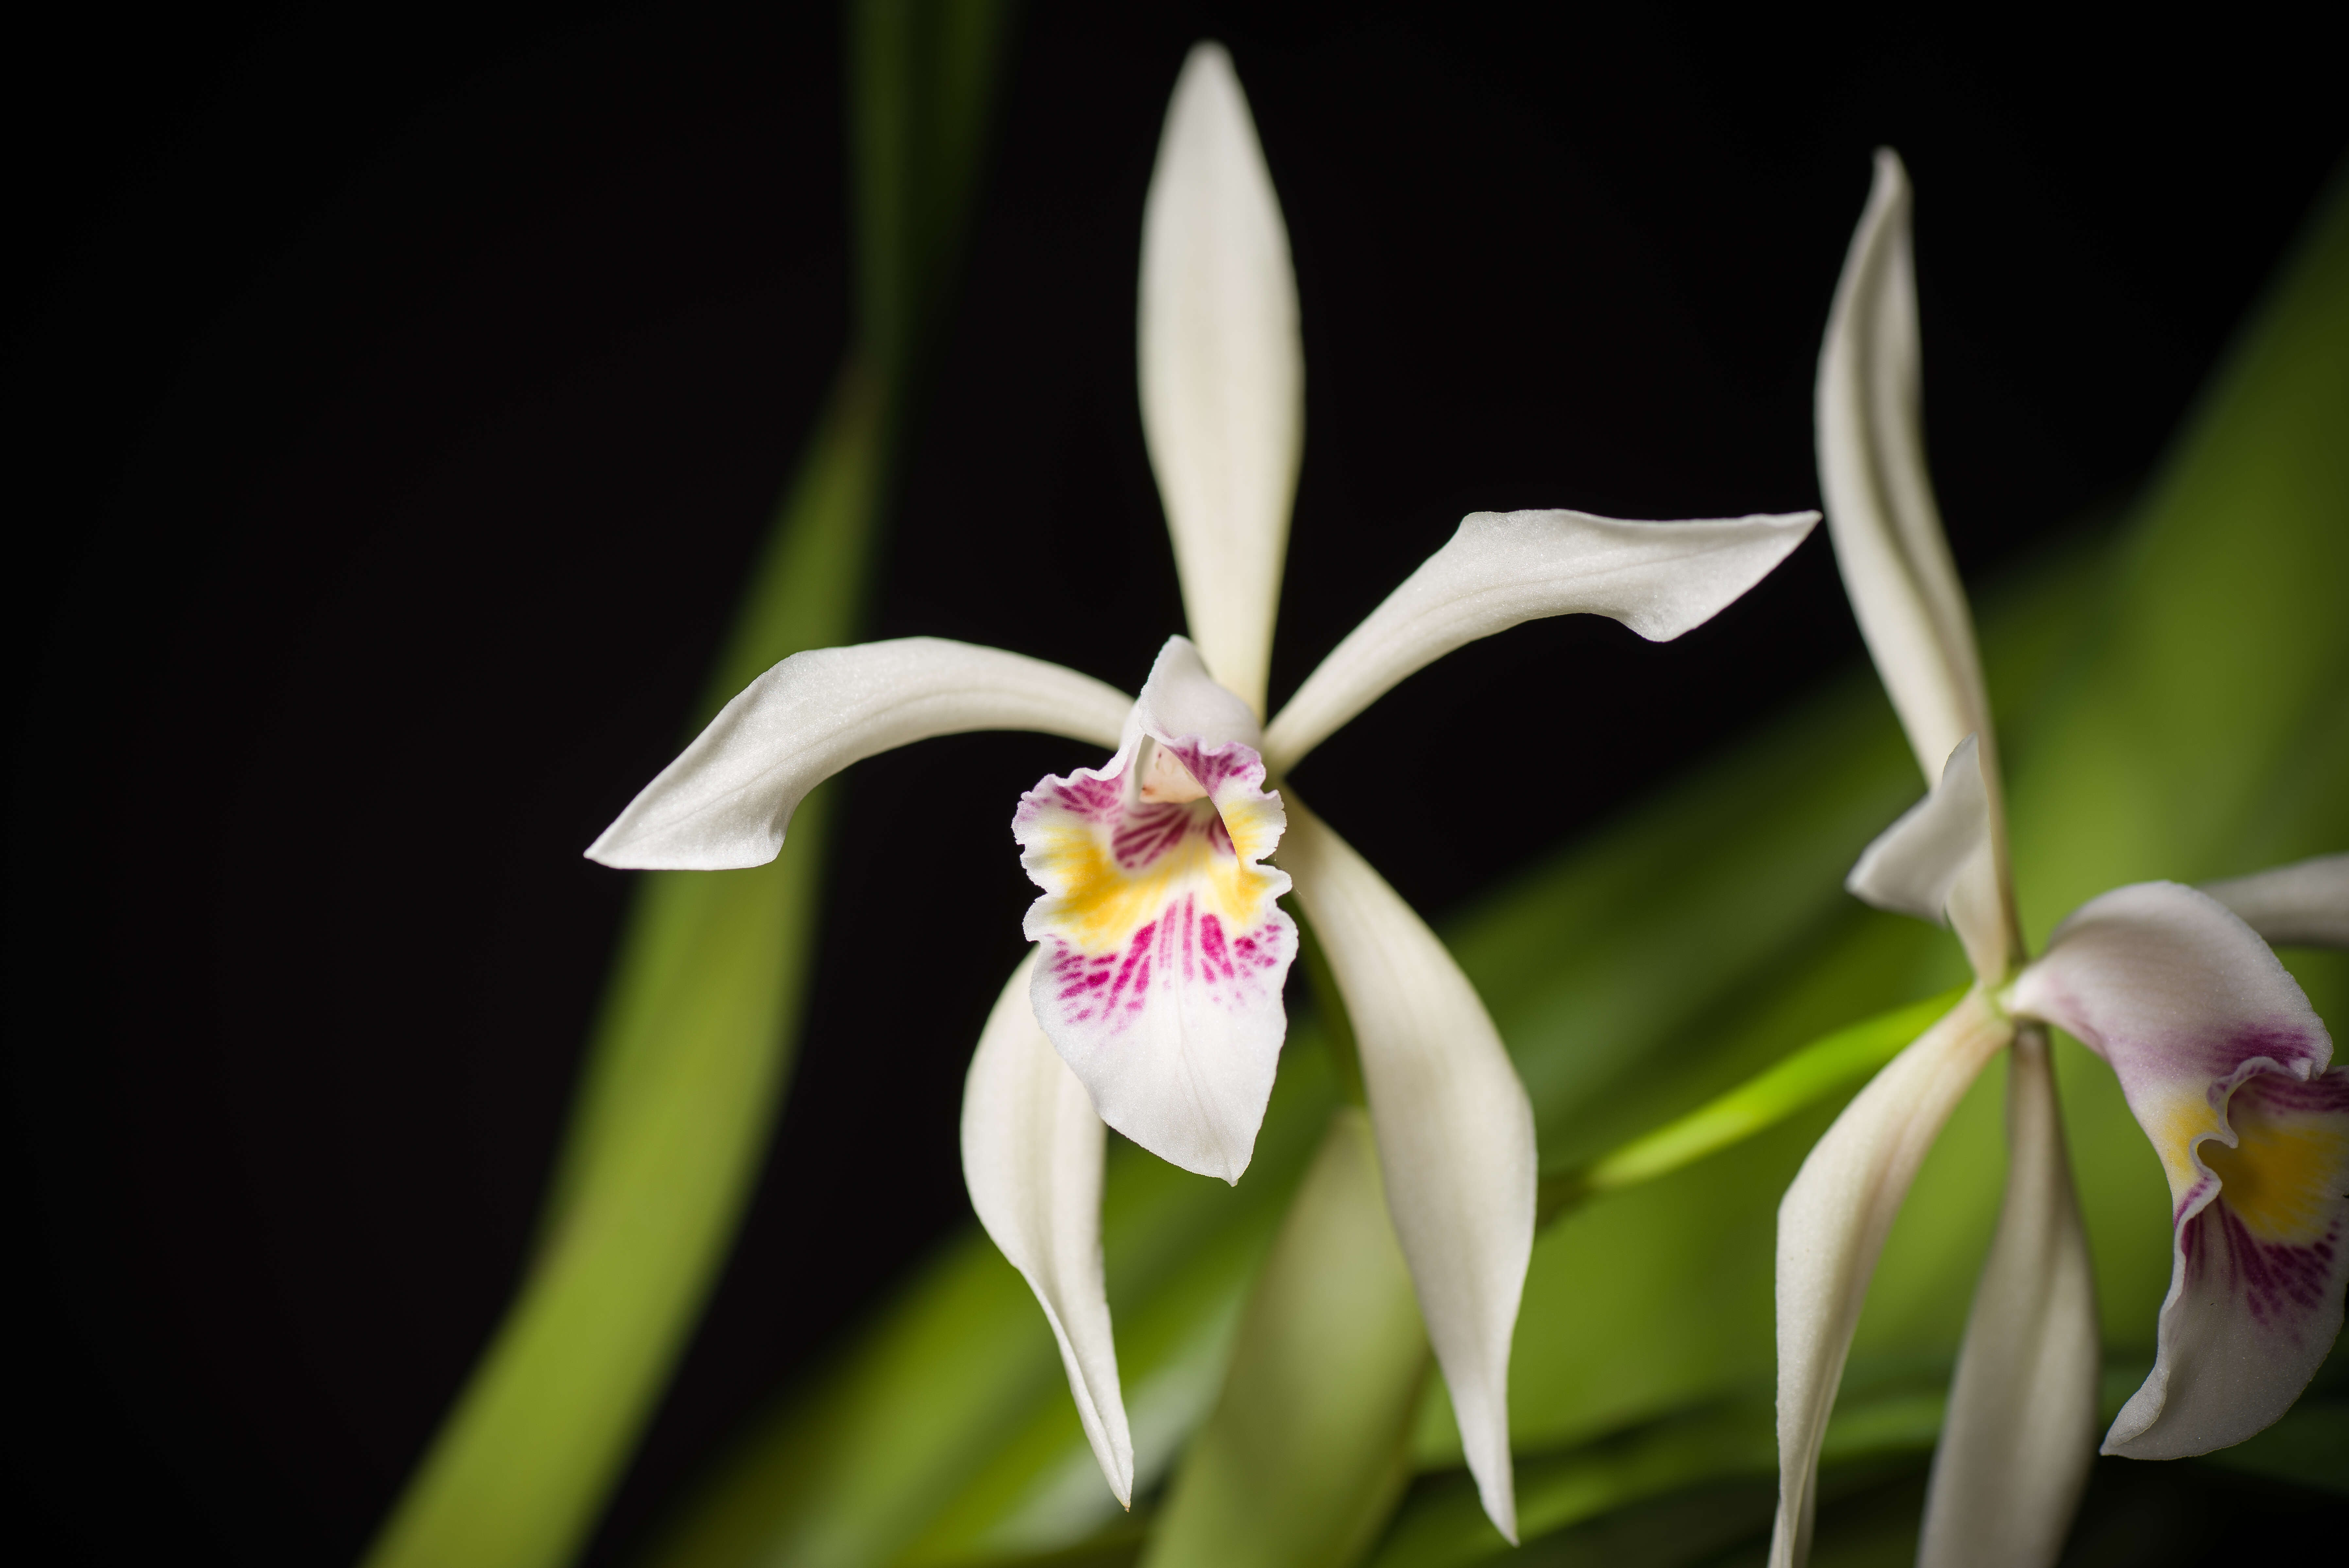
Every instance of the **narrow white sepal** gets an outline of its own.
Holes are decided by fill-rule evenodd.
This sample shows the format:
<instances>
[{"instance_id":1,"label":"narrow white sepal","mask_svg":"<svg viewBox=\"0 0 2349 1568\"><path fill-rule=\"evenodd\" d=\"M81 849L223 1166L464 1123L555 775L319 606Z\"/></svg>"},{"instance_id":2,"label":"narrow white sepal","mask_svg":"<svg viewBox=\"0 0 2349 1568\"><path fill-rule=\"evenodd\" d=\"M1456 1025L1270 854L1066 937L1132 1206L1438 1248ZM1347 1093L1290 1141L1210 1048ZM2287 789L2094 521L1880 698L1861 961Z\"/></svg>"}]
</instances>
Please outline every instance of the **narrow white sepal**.
<instances>
[{"instance_id":1,"label":"narrow white sepal","mask_svg":"<svg viewBox=\"0 0 2349 1568\"><path fill-rule=\"evenodd\" d=\"M1272 634L1302 442L1304 366L1297 286L1282 214L1242 88L1223 47L1205 42L1193 49L1173 90L1143 214L1137 359L1143 431L1170 528L1190 630L1216 679L1263 713Z\"/></svg>"},{"instance_id":2,"label":"narrow white sepal","mask_svg":"<svg viewBox=\"0 0 2349 1568\"><path fill-rule=\"evenodd\" d=\"M1770 1568L1801 1568L1807 1556L1816 1506L1815 1483L1818 1453L1870 1277L1908 1189L1944 1123L1989 1058L2012 1037L1978 987L1884 1069L1855 1098L1810 1153L1779 1208L1776 1245L1777 1420L1781 1490Z\"/></svg>"},{"instance_id":3,"label":"narrow white sepal","mask_svg":"<svg viewBox=\"0 0 2349 1568\"><path fill-rule=\"evenodd\" d=\"M1507 1372L1512 1340L1532 1245L1537 1182L1535 1127L1529 1098L1475 990L1433 932L1350 846L1299 805L1288 795L1288 831L1279 854L1326 954L1353 1025L1389 1207L1486 1513L1513 1543L1516 1529L1507 1415Z\"/></svg>"},{"instance_id":4,"label":"narrow white sepal","mask_svg":"<svg viewBox=\"0 0 2349 1568\"><path fill-rule=\"evenodd\" d=\"M2044 1028L2025 1027L2011 1050L2006 1104L2009 1168L1998 1228L1972 1303L1930 1482L1919 1557L1920 1568L1971 1568L1977 1564L2047 1568L2058 1559L2096 1450L2099 1347L2093 1272L2067 1160L2047 1039Z\"/></svg>"},{"instance_id":5,"label":"narrow white sepal","mask_svg":"<svg viewBox=\"0 0 2349 1568\"><path fill-rule=\"evenodd\" d=\"M1992 983L2002 978L2005 952L2003 914L1998 899L1989 794L1977 736L1969 734L1953 750L1928 794L1868 846L1846 879L1847 890L1874 907L1956 927L1980 977Z\"/></svg>"},{"instance_id":6,"label":"narrow white sepal","mask_svg":"<svg viewBox=\"0 0 2349 1568\"><path fill-rule=\"evenodd\" d=\"M2271 944L2349 948L2349 853L2317 857L2240 877L2204 884L2202 890L2227 906Z\"/></svg>"},{"instance_id":7,"label":"narrow white sepal","mask_svg":"<svg viewBox=\"0 0 2349 1568\"><path fill-rule=\"evenodd\" d=\"M1563 510L1469 514L1451 538L1338 645L1268 727L1265 755L1276 777L1292 768L1316 745L1402 680L1455 649L1530 620L1573 613L1608 615L1651 641L1670 640L1703 623L1746 592L1801 543L1819 519L1816 513L1689 522L1626 522Z\"/></svg>"},{"instance_id":8,"label":"narrow white sepal","mask_svg":"<svg viewBox=\"0 0 2349 1568\"><path fill-rule=\"evenodd\" d=\"M967 1187L978 1219L995 1243L1032 1288L1058 1344L1083 1429L1118 1502L1130 1508L1134 1477L1133 1448L1122 1397L1103 1274L1100 1220L1106 1130L1083 1087L1037 1025L1028 999L1033 954L1016 970L986 1022L967 1080L961 1123L961 1149Z\"/></svg>"},{"instance_id":9,"label":"narrow white sepal","mask_svg":"<svg viewBox=\"0 0 2349 1568\"><path fill-rule=\"evenodd\" d=\"M978 730L1027 730L1116 746L1133 701L1102 681L1050 663L1005 651L938 639L914 638L798 653L774 665L727 704L684 752L648 784L585 853L592 859L620 868L728 869L764 864L775 858L798 803L821 782L860 760L926 738Z\"/></svg>"},{"instance_id":10,"label":"narrow white sepal","mask_svg":"<svg viewBox=\"0 0 2349 1568\"><path fill-rule=\"evenodd\" d=\"M1920 403L1920 342L1913 269L1909 187L1899 159L1889 149L1878 151L1874 186L1848 252L1825 336L1816 385L1816 422L1822 494L1837 561L1864 637L1927 779L1969 732L1990 736L1988 706L1968 607L1943 533L1924 456Z\"/></svg>"}]
</instances>

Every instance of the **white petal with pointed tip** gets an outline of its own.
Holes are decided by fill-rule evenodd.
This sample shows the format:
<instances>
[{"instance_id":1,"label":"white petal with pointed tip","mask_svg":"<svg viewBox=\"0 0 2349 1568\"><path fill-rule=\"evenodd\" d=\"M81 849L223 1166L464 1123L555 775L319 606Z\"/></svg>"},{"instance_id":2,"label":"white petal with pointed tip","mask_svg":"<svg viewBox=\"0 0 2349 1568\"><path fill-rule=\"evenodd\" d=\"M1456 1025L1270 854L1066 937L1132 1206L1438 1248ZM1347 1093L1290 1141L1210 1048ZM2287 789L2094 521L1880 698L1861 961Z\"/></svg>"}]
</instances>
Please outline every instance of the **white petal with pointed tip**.
<instances>
[{"instance_id":1,"label":"white petal with pointed tip","mask_svg":"<svg viewBox=\"0 0 2349 1568\"><path fill-rule=\"evenodd\" d=\"M2270 943L2349 948L2349 854L2321 857L2245 877L2203 885L2203 890L2225 904Z\"/></svg>"},{"instance_id":2,"label":"white petal with pointed tip","mask_svg":"<svg viewBox=\"0 0 2349 1568\"><path fill-rule=\"evenodd\" d=\"M585 853L604 865L625 868L729 869L765 864L780 851L792 813L810 790L858 760L926 738L978 730L1029 730L1115 746L1122 736L1132 700L1099 680L1039 659L946 639L917 638L802 652L771 668L726 705L688 748L655 778Z\"/></svg>"},{"instance_id":3,"label":"white petal with pointed tip","mask_svg":"<svg viewBox=\"0 0 2349 1568\"><path fill-rule=\"evenodd\" d=\"M1279 843L1285 820L1279 794L1266 790L1253 713L1209 678L1191 643L1178 637L1166 643L1130 720L1124 746L1103 768L1047 778L1023 795L1012 825L1026 871L1043 891L1026 915L1024 934L1043 946L1031 991L1037 1019L1111 1126L1164 1160L1233 1182L1247 1168L1287 1029L1280 989L1295 950L1295 926L1275 902L1289 889L1287 873L1258 862Z\"/></svg>"},{"instance_id":4,"label":"white petal with pointed tip","mask_svg":"<svg viewBox=\"0 0 2349 1568\"><path fill-rule=\"evenodd\" d=\"M1776 1246L1777 1420L1781 1492L1770 1561L1772 1568L1798 1568L1806 1560L1816 1504L1815 1486L1818 1452L1872 1272L1901 1202L1932 1142L1983 1065L2013 1034L1978 989L1884 1068L1855 1098L1810 1153L1779 1206Z\"/></svg>"},{"instance_id":5,"label":"white petal with pointed tip","mask_svg":"<svg viewBox=\"0 0 2349 1568\"><path fill-rule=\"evenodd\" d=\"M1711 618L1770 572L1807 535L1818 514L1759 515L1733 520L1657 523L1612 520L1571 510L1475 514L1464 519L1452 540L1427 560L1326 658L1267 729L1266 755L1275 774L1285 774L1324 739L1405 678L1457 648L1530 620L1573 613L1596 613L1616 618L1650 641L1670 640Z\"/></svg>"},{"instance_id":6,"label":"white petal with pointed tip","mask_svg":"<svg viewBox=\"0 0 2349 1568\"><path fill-rule=\"evenodd\" d=\"M2091 1264L2068 1165L2046 1033L2035 1025L2020 1031L2009 1058L2006 1113L2009 1161L2004 1199L1988 1261L1977 1287L1932 1467L1919 1557L1920 1568L1965 1568L1994 1563L2007 1568L2049 1568L2059 1556L2095 1455L2099 1365L2098 1329Z\"/></svg>"},{"instance_id":7,"label":"white petal with pointed tip","mask_svg":"<svg viewBox=\"0 0 2349 1568\"><path fill-rule=\"evenodd\" d=\"M1053 1049L1034 1019L1028 999L1033 955L1015 971L985 1024L968 1077L960 1123L965 1181L975 1210L989 1236L1033 1290L1058 1342L1082 1428L1120 1504L1131 1506L1134 1470L1133 1445L1122 1397L1103 1274L1099 1225L1106 1131L1083 1087Z\"/></svg>"},{"instance_id":8,"label":"white petal with pointed tip","mask_svg":"<svg viewBox=\"0 0 2349 1568\"><path fill-rule=\"evenodd\" d=\"M2022 973L2009 994L2015 1012L2061 1025L2112 1064L2131 1110L2160 1157L2172 1195L2173 1281L2158 1323L2156 1367L2106 1434L2105 1451L2147 1459L2189 1456L2239 1441L2278 1419L2313 1375L2340 1327L2343 1274L2349 1251L2349 1075L2328 1070L2333 1043L2296 981L2251 929L2211 896L2170 882L2116 888L2082 906L2055 930L2046 954Z\"/></svg>"},{"instance_id":9,"label":"white petal with pointed tip","mask_svg":"<svg viewBox=\"0 0 2349 1568\"><path fill-rule=\"evenodd\" d=\"M1298 804L1291 794L1289 834L1281 852L1345 1001L1353 1027L1390 1208L1485 1511L1506 1537L1516 1539L1506 1399L1509 1353L1532 1243L1537 1180L1534 1123L1529 1098L1483 1004L1441 940L1342 839Z\"/></svg>"},{"instance_id":10,"label":"white petal with pointed tip","mask_svg":"<svg viewBox=\"0 0 2349 1568\"><path fill-rule=\"evenodd\" d=\"M1138 344L1143 426L1172 535L1190 629L1218 680L1262 713L1272 633L1303 436L1303 361L1296 282L1283 218L1243 91L1225 49L1209 42L1193 49L1172 94L1143 214Z\"/></svg>"},{"instance_id":11,"label":"white petal with pointed tip","mask_svg":"<svg viewBox=\"0 0 2349 1568\"><path fill-rule=\"evenodd\" d=\"M1871 195L1851 243L1825 337L1816 387L1816 415L1819 469L1829 532L1857 620L1927 779L1968 733L1990 736L1989 711L1969 612L1941 526L1925 460L1920 410L1920 341L1914 281L1909 182L1897 154L1879 150Z\"/></svg>"}]
</instances>

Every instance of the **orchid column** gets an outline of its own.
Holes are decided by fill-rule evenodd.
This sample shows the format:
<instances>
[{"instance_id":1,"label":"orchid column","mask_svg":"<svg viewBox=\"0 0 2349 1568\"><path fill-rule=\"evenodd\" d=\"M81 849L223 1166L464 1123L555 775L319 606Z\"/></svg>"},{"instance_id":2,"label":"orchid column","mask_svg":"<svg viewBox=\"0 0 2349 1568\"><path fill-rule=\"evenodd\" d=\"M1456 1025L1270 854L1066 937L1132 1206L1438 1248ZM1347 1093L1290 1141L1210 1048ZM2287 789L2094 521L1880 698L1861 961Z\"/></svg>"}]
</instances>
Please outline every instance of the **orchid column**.
<instances>
[{"instance_id":1,"label":"orchid column","mask_svg":"<svg viewBox=\"0 0 2349 1568\"><path fill-rule=\"evenodd\" d=\"M1176 83L1144 212L1139 357L1143 419L1193 635L1167 640L1135 700L1088 676L1009 652L923 638L799 654L765 672L636 799L587 852L608 866L721 868L771 860L802 797L855 760L929 736L994 727L1035 730L1114 749L1105 763L1044 779L1020 797L1011 821L1026 869L1043 890L1024 921L1036 950L1013 975L986 1023L967 1082L962 1133L966 1180L981 1223L1032 1286L1058 1340L1084 1428L1113 1492L1129 1502L1137 1479L1105 1300L1098 1229L1105 1125L1182 1168L1236 1183L1248 1166L1287 1029L1281 992L1298 934L1278 900L1292 890L1315 925L1353 1023L1387 1206L1487 1513L1506 1536L1516 1534L1506 1395L1510 1345L1534 1231L1537 1163L1529 1101L1484 1006L1441 942L1369 865L1279 783L1319 742L1409 675L1464 644L1543 616L1602 613L1653 640L1677 637L1733 601L1805 538L1816 514L1671 524L1617 522L1568 510L1475 514L1334 650L1268 725L1262 718L1288 520L1302 448L1304 374L1296 285L1278 201L1230 58L1212 43L1194 49Z\"/></svg>"},{"instance_id":2,"label":"orchid column","mask_svg":"<svg viewBox=\"0 0 2349 1568\"><path fill-rule=\"evenodd\" d=\"M1837 295L1822 353L1817 392L1818 465L1838 563L1864 636L1930 785L1929 796L1866 850L1847 885L1868 902L1953 926L1977 976L1966 997L1863 1090L1811 1153L1780 1208L1777 1280L1781 1499L1772 1563L1799 1564L1808 1551L1818 1449L1873 1267L1910 1181L1960 1097L1999 1049L2009 1048L2007 1191L1972 1307L1928 1494L1921 1563L2052 1564L2060 1550L2095 1449L2098 1337L2088 1258L2068 1168L2048 1053L2048 1026L2062 1026L2107 1062L2162 1161L2173 1192L2173 1272L2154 1370L2104 1438L2104 1452L2153 1459L2197 1454L2240 1441L2284 1413L2337 1336L2349 1261L2349 1071L2331 1067L2331 1038L2263 938L2336 940L2349 933L2349 857L2331 857L2204 892L2162 881L2123 888L2089 901L2057 927L2045 955L2029 962L2016 919L1993 732L1967 607L1943 535L1923 457L1908 181L1897 158L1885 151Z\"/></svg>"}]
</instances>

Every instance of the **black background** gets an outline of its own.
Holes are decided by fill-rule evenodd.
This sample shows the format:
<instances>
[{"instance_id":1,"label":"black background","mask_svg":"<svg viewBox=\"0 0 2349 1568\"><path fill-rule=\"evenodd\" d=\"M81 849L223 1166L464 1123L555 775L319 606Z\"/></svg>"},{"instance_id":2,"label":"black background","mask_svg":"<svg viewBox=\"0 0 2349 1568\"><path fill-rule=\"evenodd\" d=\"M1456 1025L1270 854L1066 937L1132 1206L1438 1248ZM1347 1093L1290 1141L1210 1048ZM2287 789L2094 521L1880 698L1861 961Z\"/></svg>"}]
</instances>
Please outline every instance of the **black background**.
<instances>
[{"instance_id":1,"label":"black background","mask_svg":"<svg viewBox=\"0 0 2349 1568\"><path fill-rule=\"evenodd\" d=\"M749 558L843 345L846 296L838 22L830 6L434 12L411 8L57 15L11 38L7 626L12 719L9 1227L14 1529L54 1529L60 1560L341 1564L359 1551L489 1333L516 1276L626 887L577 851L672 751ZM1983 16L1839 26L1670 8L1605 14L1039 5L1020 29L973 242L906 464L874 630L951 634L1064 660L1132 688L1180 612L1133 408L1132 337L1139 209L1166 90L1191 40L1231 42L1290 222L1305 308L1310 427L1273 684L1276 699L1470 509L1557 504L1646 518L1795 509L1815 502L1807 412L1816 337L1878 142L1899 145L1917 182L1930 436L1958 556L1976 582L2065 522L2130 495L2324 184L2344 140L2326 53L2238 11L2230 34L2067 32ZM962 1066L1030 898L1007 832L1017 791L1085 757L1038 738L963 737L859 766L839 847L819 994L781 1137L729 1274L595 1548L617 1563L724 1438L966 1214L952 1135ZM1767 714L1857 649L1821 541L1711 627L1665 649L1583 619L1519 629L1413 680L1302 769L1299 784L1423 909L1441 915L1525 859L1426 832L1425 794L1478 775L1535 799L1556 842ZM909 904L942 941L918 990L874 967Z\"/></svg>"}]
</instances>

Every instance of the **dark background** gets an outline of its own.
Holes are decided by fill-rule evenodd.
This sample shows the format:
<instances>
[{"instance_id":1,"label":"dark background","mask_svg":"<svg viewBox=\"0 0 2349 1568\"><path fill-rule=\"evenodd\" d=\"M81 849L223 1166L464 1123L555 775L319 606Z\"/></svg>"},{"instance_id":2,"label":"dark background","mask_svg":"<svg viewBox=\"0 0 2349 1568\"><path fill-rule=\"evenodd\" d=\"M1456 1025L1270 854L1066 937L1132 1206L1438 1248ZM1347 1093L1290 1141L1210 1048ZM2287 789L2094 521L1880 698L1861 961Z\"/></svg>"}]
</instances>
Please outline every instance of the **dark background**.
<instances>
[{"instance_id":1,"label":"dark background","mask_svg":"<svg viewBox=\"0 0 2349 1568\"><path fill-rule=\"evenodd\" d=\"M342 1564L362 1548L514 1285L627 882L577 852L669 753L843 341L847 287L837 17L823 6L56 14L11 36L7 296L10 1159L12 1530L54 1530L57 1561ZM1472 509L1569 504L1635 518L1727 514L1813 504L1808 396L1817 335L1878 142L1898 144L1916 176L1931 441L1960 563L1977 583L2067 521L2132 493L2325 182L2344 140L2328 56L2238 11L2239 34L2063 32L1982 19L1830 27L1761 16L1362 10L1037 5L1021 29L960 294L916 426L873 629L999 642L1134 686L1180 613L1133 406L1132 338L1139 208L1166 90L1191 40L1232 43L1293 231L1308 336L1309 431L1274 682L1276 698ZM735 1262L595 1548L616 1563L746 1414L806 1368L966 1210L952 1132L963 1064L1030 898L1007 832L1018 790L1084 757L1039 738L966 737L860 765L850 791L818 993L792 1100ZM1858 649L1821 541L1708 628L1662 649L1588 619L1523 628L1413 680L1302 769L1300 784L1420 908L1440 916L1523 862L1429 835L1388 758L1430 746L1542 791L1560 840L1769 713ZM970 935L876 1021L860 968L913 898L930 928Z\"/></svg>"}]
</instances>

